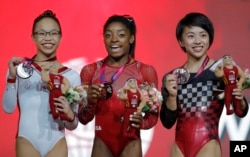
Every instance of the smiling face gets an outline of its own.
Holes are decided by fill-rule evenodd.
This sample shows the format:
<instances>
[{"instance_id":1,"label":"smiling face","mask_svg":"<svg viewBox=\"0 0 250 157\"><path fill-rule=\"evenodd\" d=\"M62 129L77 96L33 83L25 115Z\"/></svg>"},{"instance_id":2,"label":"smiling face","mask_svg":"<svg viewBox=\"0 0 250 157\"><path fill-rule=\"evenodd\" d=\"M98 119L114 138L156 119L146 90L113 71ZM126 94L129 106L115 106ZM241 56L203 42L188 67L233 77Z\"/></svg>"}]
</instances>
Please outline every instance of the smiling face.
<instances>
[{"instance_id":1,"label":"smiling face","mask_svg":"<svg viewBox=\"0 0 250 157\"><path fill-rule=\"evenodd\" d=\"M106 28L104 32L104 43L109 56L113 58L119 58L128 57L130 48L130 44L134 42L134 36L132 35L131 34L129 30L123 23L119 22L111 22Z\"/></svg>"},{"instance_id":2,"label":"smiling face","mask_svg":"<svg viewBox=\"0 0 250 157\"><path fill-rule=\"evenodd\" d=\"M195 58L199 58L205 55L210 45L209 40L209 35L207 31L200 27L195 26L189 27L186 26L184 29L182 36L182 39L180 40L179 41L180 46L184 48L188 55Z\"/></svg>"},{"instance_id":3,"label":"smiling face","mask_svg":"<svg viewBox=\"0 0 250 157\"><path fill-rule=\"evenodd\" d=\"M37 47L37 55L42 56L48 57L52 57L55 56L56 50L58 47L61 40L61 32L60 28L58 24L55 20L51 18L45 17L38 22L36 23L32 37Z\"/></svg>"}]
</instances>

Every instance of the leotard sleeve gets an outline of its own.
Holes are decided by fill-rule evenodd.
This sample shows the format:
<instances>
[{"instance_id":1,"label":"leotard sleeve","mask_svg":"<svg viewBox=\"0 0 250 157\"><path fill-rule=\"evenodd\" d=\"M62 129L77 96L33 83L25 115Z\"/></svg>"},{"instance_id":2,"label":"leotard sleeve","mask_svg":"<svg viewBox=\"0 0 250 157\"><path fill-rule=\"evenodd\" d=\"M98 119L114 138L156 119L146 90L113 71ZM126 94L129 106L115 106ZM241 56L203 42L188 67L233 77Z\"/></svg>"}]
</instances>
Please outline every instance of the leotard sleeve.
<instances>
[{"instance_id":1,"label":"leotard sleeve","mask_svg":"<svg viewBox=\"0 0 250 157\"><path fill-rule=\"evenodd\" d=\"M79 107L78 113L79 121L84 125L93 120L95 115L95 104L91 104L90 103L86 104L80 104ZM81 77L81 81L83 85L90 85L92 83L92 79L96 69L96 63L92 63L94 64L87 65L83 67L80 74ZM87 102L89 102L88 100Z\"/></svg>"},{"instance_id":2,"label":"leotard sleeve","mask_svg":"<svg viewBox=\"0 0 250 157\"><path fill-rule=\"evenodd\" d=\"M167 105L162 105L160 113L160 119L162 123L165 128L169 129L174 125L177 118L177 110L170 110L165 106Z\"/></svg>"},{"instance_id":3,"label":"leotard sleeve","mask_svg":"<svg viewBox=\"0 0 250 157\"><path fill-rule=\"evenodd\" d=\"M164 127L169 129L175 124L177 117L178 113L177 112L177 108L176 110L172 110L168 109L166 105L164 104L166 104L166 100L168 96L168 92L164 86L165 78L166 74L163 78L162 83L161 93L162 93L163 100L162 104L163 104L160 111L160 119Z\"/></svg>"},{"instance_id":4,"label":"leotard sleeve","mask_svg":"<svg viewBox=\"0 0 250 157\"><path fill-rule=\"evenodd\" d=\"M17 79L13 80L10 80L12 81L6 79L7 81L3 96L2 102L3 106L3 110L7 113L13 113L17 105Z\"/></svg>"}]
</instances>

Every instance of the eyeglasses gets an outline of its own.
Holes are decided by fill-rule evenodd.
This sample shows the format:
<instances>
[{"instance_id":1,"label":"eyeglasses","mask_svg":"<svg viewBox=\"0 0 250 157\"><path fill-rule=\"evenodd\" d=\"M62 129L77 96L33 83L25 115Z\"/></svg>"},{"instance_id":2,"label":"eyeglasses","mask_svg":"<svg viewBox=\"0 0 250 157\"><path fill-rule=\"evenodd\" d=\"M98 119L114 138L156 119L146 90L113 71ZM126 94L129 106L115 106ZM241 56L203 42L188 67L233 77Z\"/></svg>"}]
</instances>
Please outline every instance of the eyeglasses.
<instances>
[{"instance_id":1,"label":"eyeglasses","mask_svg":"<svg viewBox=\"0 0 250 157\"><path fill-rule=\"evenodd\" d=\"M55 38L59 37L61 34L61 32L57 30L53 30L49 32L47 32L43 30L39 30L39 31L33 33L38 37L41 38L45 38L47 35L48 33L50 37Z\"/></svg>"}]
</instances>

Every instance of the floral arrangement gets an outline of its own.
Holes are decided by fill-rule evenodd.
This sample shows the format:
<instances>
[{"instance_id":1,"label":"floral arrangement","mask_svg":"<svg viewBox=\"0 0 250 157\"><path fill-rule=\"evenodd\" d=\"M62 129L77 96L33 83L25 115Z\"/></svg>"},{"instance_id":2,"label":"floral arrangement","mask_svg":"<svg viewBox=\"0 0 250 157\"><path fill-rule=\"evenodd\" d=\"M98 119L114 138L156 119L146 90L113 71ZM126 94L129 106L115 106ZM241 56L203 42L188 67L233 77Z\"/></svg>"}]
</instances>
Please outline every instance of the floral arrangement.
<instances>
[{"instance_id":1,"label":"floral arrangement","mask_svg":"<svg viewBox=\"0 0 250 157\"><path fill-rule=\"evenodd\" d=\"M154 86L147 84L149 83L144 83L140 85L139 84L139 88L142 94L145 96L146 100L146 104L142 110L142 112L146 113L150 111L156 111L156 110L161 104L163 100L163 98L161 92L158 91Z\"/></svg>"},{"instance_id":2,"label":"floral arrangement","mask_svg":"<svg viewBox=\"0 0 250 157\"><path fill-rule=\"evenodd\" d=\"M87 90L86 92L87 87L82 85L81 86L73 87L67 90L67 91L64 95L67 100L70 104L77 104L86 102L87 96Z\"/></svg>"},{"instance_id":3,"label":"floral arrangement","mask_svg":"<svg viewBox=\"0 0 250 157\"><path fill-rule=\"evenodd\" d=\"M246 89L250 88L250 73L249 69L245 69L244 73L246 78L242 85L242 89Z\"/></svg>"}]
</instances>

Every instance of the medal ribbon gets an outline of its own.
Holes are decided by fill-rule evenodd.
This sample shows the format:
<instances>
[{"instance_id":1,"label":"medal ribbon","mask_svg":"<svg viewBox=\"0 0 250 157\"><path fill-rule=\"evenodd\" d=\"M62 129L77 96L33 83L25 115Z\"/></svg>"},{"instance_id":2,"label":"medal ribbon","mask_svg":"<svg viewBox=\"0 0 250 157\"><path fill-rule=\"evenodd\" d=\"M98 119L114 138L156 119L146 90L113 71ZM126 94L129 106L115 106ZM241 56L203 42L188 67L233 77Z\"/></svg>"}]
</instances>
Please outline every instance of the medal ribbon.
<instances>
[{"instance_id":1,"label":"medal ribbon","mask_svg":"<svg viewBox=\"0 0 250 157\"><path fill-rule=\"evenodd\" d=\"M196 74L192 79L187 82L189 82L198 77L203 71L208 63L210 58L207 56L206 57L203 62L201 66Z\"/></svg>"},{"instance_id":2,"label":"medal ribbon","mask_svg":"<svg viewBox=\"0 0 250 157\"><path fill-rule=\"evenodd\" d=\"M31 59L27 57L24 57L24 58L23 62L27 62L25 63L30 64L34 62L44 62L53 61L57 60L57 57L55 56L46 60L41 61L37 61L33 59L37 56L36 55L31 58Z\"/></svg>"},{"instance_id":3,"label":"medal ribbon","mask_svg":"<svg viewBox=\"0 0 250 157\"><path fill-rule=\"evenodd\" d=\"M18 65L17 71L17 75L21 78L26 79L24 78L29 78L33 73L33 69L32 64L36 64L34 59L36 56L36 55L31 58L31 59L27 57L24 57L23 62L22 60L22 64ZM45 62L58 60L57 59L56 55L55 57L50 58L46 60L40 61L35 61L38 62ZM40 70L41 70L40 66L39 69Z\"/></svg>"},{"instance_id":4,"label":"medal ribbon","mask_svg":"<svg viewBox=\"0 0 250 157\"><path fill-rule=\"evenodd\" d=\"M32 59L27 59L32 61L35 62L44 62L53 61L57 60L57 57L55 56L46 60L41 61L37 61L33 59L36 57L36 55L32 57Z\"/></svg>"},{"instance_id":5,"label":"medal ribbon","mask_svg":"<svg viewBox=\"0 0 250 157\"><path fill-rule=\"evenodd\" d=\"M120 75L123 71L125 67L130 61L130 57L129 57L126 63L122 66L112 75L110 83L112 84ZM105 77L105 70L107 65L106 64L105 62L106 58L103 62L100 72L100 79L101 83L105 83L106 82Z\"/></svg>"},{"instance_id":6,"label":"medal ribbon","mask_svg":"<svg viewBox=\"0 0 250 157\"><path fill-rule=\"evenodd\" d=\"M199 76L205 68L208 63L209 59L209 58L207 55L206 57L198 71L194 77L195 78Z\"/></svg>"},{"instance_id":7,"label":"medal ribbon","mask_svg":"<svg viewBox=\"0 0 250 157\"><path fill-rule=\"evenodd\" d=\"M37 65L38 64L34 62L48 62L57 60L57 57L55 56L51 58L44 60L40 61L36 61L34 58L36 57L36 55L34 56L30 59L31 58L25 58L25 61L28 62L29 66L30 65L32 64L36 66L35 67L40 71L42 70L41 67Z\"/></svg>"}]
</instances>

